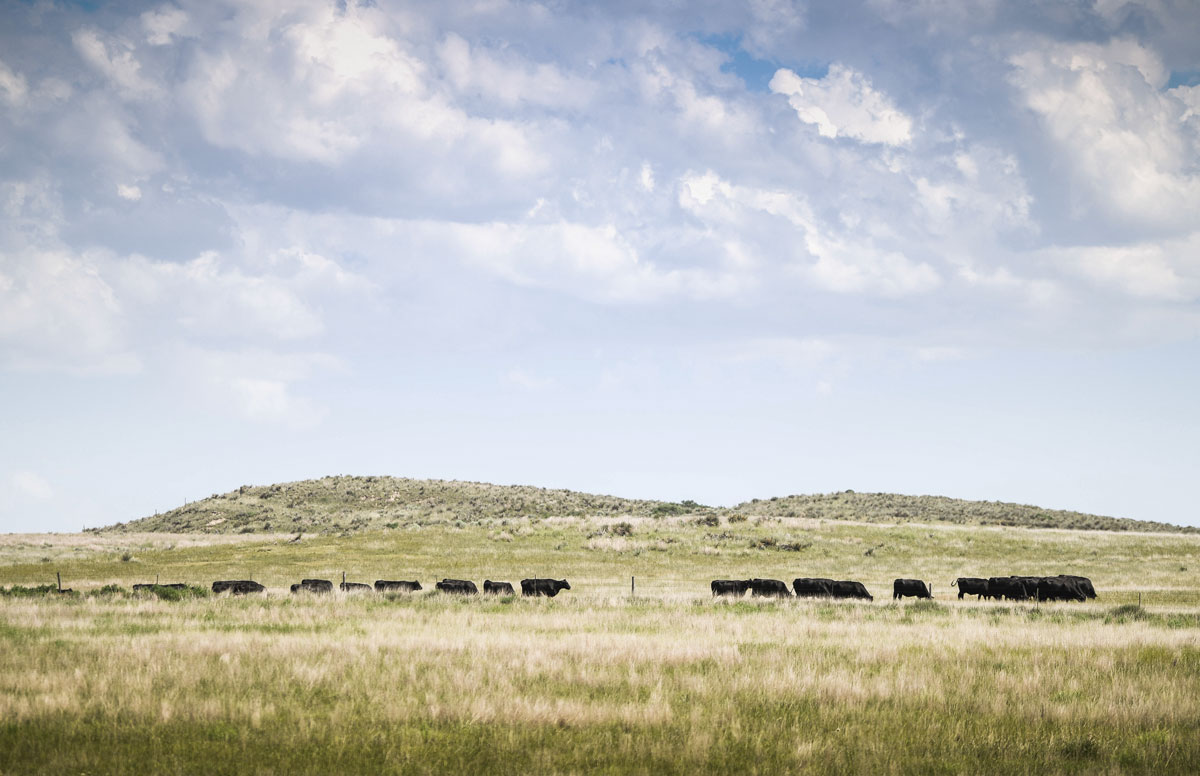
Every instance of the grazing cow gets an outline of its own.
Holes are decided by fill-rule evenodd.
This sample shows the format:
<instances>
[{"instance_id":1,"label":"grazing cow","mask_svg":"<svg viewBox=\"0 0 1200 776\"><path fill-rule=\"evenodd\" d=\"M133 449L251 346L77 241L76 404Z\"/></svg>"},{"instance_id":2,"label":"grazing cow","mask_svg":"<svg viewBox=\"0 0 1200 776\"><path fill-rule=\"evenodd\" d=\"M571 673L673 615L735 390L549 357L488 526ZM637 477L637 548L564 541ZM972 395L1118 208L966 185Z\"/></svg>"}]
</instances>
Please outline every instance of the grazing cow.
<instances>
[{"instance_id":1,"label":"grazing cow","mask_svg":"<svg viewBox=\"0 0 1200 776\"><path fill-rule=\"evenodd\" d=\"M494 582L490 580L485 580L483 586L484 593L500 595L516 595L513 586L508 582Z\"/></svg>"},{"instance_id":2,"label":"grazing cow","mask_svg":"<svg viewBox=\"0 0 1200 776\"><path fill-rule=\"evenodd\" d=\"M261 592L267 588L249 579L222 579L222 581L212 583L212 592L223 592L228 590L230 595L246 595L252 592Z\"/></svg>"},{"instance_id":3,"label":"grazing cow","mask_svg":"<svg viewBox=\"0 0 1200 776\"><path fill-rule=\"evenodd\" d=\"M793 582L793 588L794 592L797 597L832 597L833 591L834 580L822 578L796 578Z\"/></svg>"},{"instance_id":4,"label":"grazing cow","mask_svg":"<svg viewBox=\"0 0 1200 776\"><path fill-rule=\"evenodd\" d=\"M977 599L981 599L985 597L990 597L988 580L981 578L958 578L950 585L958 587L958 599L961 600L965 594L972 594L977 595Z\"/></svg>"},{"instance_id":5,"label":"grazing cow","mask_svg":"<svg viewBox=\"0 0 1200 776\"><path fill-rule=\"evenodd\" d=\"M751 593L753 597L791 597L791 592L787 585L780 580L754 578L749 581Z\"/></svg>"},{"instance_id":6,"label":"grazing cow","mask_svg":"<svg viewBox=\"0 0 1200 776\"><path fill-rule=\"evenodd\" d=\"M1012 577L990 577L988 581L988 594L990 598L1009 600L1026 600L1030 597L1029 590L1022 578Z\"/></svg>"},{"instance_id":7,"label":"grazing cow","mask_svg":"<svg viewBox=\"0 0 1200 776\"><path fill-rule=\"evenodd\" d=\"M523 596L543 596L554 597L562 590L570 590L571 588L566 580L557 580L546 578L528 578L520 581Z\"/></svg>"},{"instance_id":8,"label":"grazing cow","mask_svg":"<svg viewBox=\"0 0 1200 776\"><path fill-rule=\"evenodd\" d=\"M713 596L732 596L741 597L746 593L750 586L749 580L713 580L710 585Z\"/></svg>"},{"instance_id":9,"label":"grazing cow","mask_svg":"<svg viewBox=\"0 0 1200 776\"><path fill-rule=\"evenodd\" d=\"M455 594L472 595L478 593L478 589L473 581L452 579L444 579L440 582L436 583L436 589L442 592Z\"/></svg>"},{"instance_id":10,"label":"grazing cow","mask_svg":"<svg viewBox=\"0 0 1200 776\"><path fill-rule=\"evenodd\" d=\"M377 592L413 592L421 590L422 587L419 581L400 581L378 580L374 582L374 587Z\"/></svg>"},{"instance_id":11,"label":"grazing cow","mask_svg":"<svg viewBox=\"0 0 1200 776\"><path fill-rule=\"evenodd\" d=\"M843 581L835 581L831 591L834 598L850 598L868 600L873 600L873 597L861 582L845 580Z\"/></svg>"},{"instance_id":12,"label":"grazing cow","mask_svg":"<svg viewBox=\"0 0 1200 776\"><path fill-rule=\"evenodd\" d=\"M913 579L894 579L893 596L894 600L902 599L904 596L916 597L920 599L932 599L932 596L924 581Z\"/></svg>"},{"instance_id":13,"label":"grazing cow","mask_svg":"<svg viewBox=\"0 0 1200 776\"><path fill-rule=\"evenodd\" d=\"M1073 600L1083 602L1087 600L1087 596L1074 581L1055 578L1042 578L1036 586L1036 596L1039 601L1053 601L1058 600L1069 601Z\"/></svg>"},{"instance_id":14,"label":"grazing cow","mask_svg":"<svg viewBox=\"0 0 1200 776\"><path fill-rule=\"evenodd\" d=\"M363 583L347 582L342 582L338 585L342 592L372 592L373 588L369 585Z\"/></svg>"},{"instance_id":15,"label":"grazing cow","mask_svg":"<svg viewBox=\"0 0 1200 776\"><path fill-rule=\"evenodd\" d=\"M215 581L212 586L212 592L217 594L228 591L233 595L242 595L263 592L266 588L259 583L249 580L225 580L221 581Z\"/></svg>"},{"instance_id":16,"label":"grazing cow","mask_svg":"<svg viewBox=\"0 0 1200 776\"><path fill-rule=\"evenodd\" d=\"M291 585L291 592L296 593L305 592L303 593L324 594L331 593L333 589L332 581L320 579L303 579L300 583Z\"/></svg>"},{"instance_id":17,"label":"grazing cow","mask_svg":"<svg viewBox=\"0 0 1200 776\"><path fill-rule=\"evenodd\" d=\"M142 583L140 584L134 584L132 589L135 592L147 591L152 592L157 588L163 588L179 590L186 590L187 586L183 583L169 583L165 584L153 583Z\"/></svg>"},{"instance_id":18,"label":"grazing cow","mask_svg":"<svg viewBox=\"0 0 1200 776\"><path fill-rule=\"evenodd\" d=\"M1095 599L1097 596L1093 585L1090 579L1086 577L1071 575L1058 575L1055 579L1059 579L1074 582L1085 595L1088 599Z\"/></svg>"}]
</instances>

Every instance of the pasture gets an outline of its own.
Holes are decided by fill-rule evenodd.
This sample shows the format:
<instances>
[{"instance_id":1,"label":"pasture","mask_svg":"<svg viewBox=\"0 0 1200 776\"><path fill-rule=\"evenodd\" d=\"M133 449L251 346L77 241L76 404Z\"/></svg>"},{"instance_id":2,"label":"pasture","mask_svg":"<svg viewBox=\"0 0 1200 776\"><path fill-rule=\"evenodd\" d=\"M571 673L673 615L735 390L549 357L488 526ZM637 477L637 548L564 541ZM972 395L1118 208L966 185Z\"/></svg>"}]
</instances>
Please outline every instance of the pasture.
<instances>
[{"instance_id":1,"label":"pasture","mask_svg":"<svg viewBox=\"0 0 1200 776\"><path fill-rule=\"evenodd\" d=\"M253 578L269 587L265 597L157 599L128 593L0 598L0 773L850 773L1200 773L1200 536L756 519L712 524L688 518L551 519L414 527L344 537L111 535L0 537L0 586L46 584L58 569L77 592L155 580L209 585L214 579ZM1093 578L1101 598L1085 604L959 603L948 583L958 575L1079 573ZM861 579L876 596L876 602L712 600L709 579L752 576ZM428 592L441 577L518 581L532 575L570 578L572 590L554 599L450 596ZM350 581L419 578L428 589L417 594L289 596L287 586L305 576L339 580L344 569ZM935 601L894 604L888 596L892 577L914 576L933 582ZM629 596L629 576L637 577L637 598Z\"/></svg>"}]
</instances>

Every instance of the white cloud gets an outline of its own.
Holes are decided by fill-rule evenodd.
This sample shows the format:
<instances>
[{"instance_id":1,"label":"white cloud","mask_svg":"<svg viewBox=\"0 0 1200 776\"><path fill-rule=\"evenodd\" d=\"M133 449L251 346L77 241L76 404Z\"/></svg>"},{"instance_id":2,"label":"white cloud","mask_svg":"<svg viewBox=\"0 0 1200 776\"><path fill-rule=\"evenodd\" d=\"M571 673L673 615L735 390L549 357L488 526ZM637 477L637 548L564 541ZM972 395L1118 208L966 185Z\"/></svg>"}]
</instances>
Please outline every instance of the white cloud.
<instances>
[{"instance_id":1,"label":"white cloud","mask_svg":"<svg viewBox=\"0 0 1200 776\"><path fill-rule=\"evenodd\" d=\"M1011 58L1011 81L1017 88L1025 105L1040 117L1054 149L1087 198L1077 203L1076 214L1081 221L1091 217L1090 208L1098 205L1107 215L1144 228L1194 228L1196 211L1200 210L1200 177L1194 166L1200 143L1200 123L1191 122L1193 94L1186 90L1164 90L1169 73L1155 53L1130 39L1118 39L1106 44L1078 43L1066 44L1043 40Z\"/></svg>"},{"instance_id":2,"label":"white cloud","mask_svg":"<svg viewBox=\"0 0 1200 776\"><path fill-rule=\"evenodd\" d=\"M18 254L0 255L0 357L8 366L23 369L49 369L77 371L127 372L140 368L139 360L129 349L124 311L112 287L103 279L96 257L76 257L62 251L29 250Z\"/></svg>"},{"instance_id":3,"label":"white cloud","mask_svg":"<svg viewBox=\"0 0 1200 776\"><path fill-rule=\"evenodd\" d=\"M778 69L768 85L772 92L786 96L802 122L815 125L821 136L831 138L846 136L863 142L896 146L908 143L912 137L912 120L895 106L888 96L874 89L866 76L845 65L834 63L823 79L803 78L787 68Z\"/></svg>"},{"instance_id":4,"label":"white cloud","mask_svg":"<svg viewBox=\"0 0 1200 776\"><path fill-rule=\"evenodd\" d=\"M806 200L794 192L733 185L710 171L702 174L689 173L680 180L680 206L711 223L749 235L753 216L764 213L785 224L792 233L788 244L802 245L806 252L792 255L794 269L816 286L839 293L861 293L896 296L927 292L939 286L942 281L937 271L927 263L910 260L900 252L880 247L857 229L821 223ZM764 250L779 256L778 244Z\"/></svg>"},{"instance_id":5,"label":"white cloud","mask_svg":"<svg viewBox=\"0 0 1200 776\"><path fill-rule=\"evenodd\" d=\"M0 59L0 94L5 102L12 106L18 106L24 103L28 95L28 85L25 77L14 71L4 62Z\"/></svg>"},{"instance_id":6,"label":"white cloud","mask_svg":"<svg viewBox=\"0 0 1200 776\"><path fill-rule=\"evenodd\" d=\"M244 420L296 429L306 429L319 425L328 413L328 408L319 402L295 393L296 386L316 374L337 370L343 367L339 359L324 353L284 354L255 349L228 351L205 349L182 349L175 365L177 378L186 389L193 392L220 412L231 411Z\"/></svg>"},{"instance_id":7,"label":"white cloud","mask_svg":"<svg viewBox=\"0 0 1200 776\"><path fill-rule=\"evenodd\" d=\"M141 65L134 52L134 48L130 43L113 38L104 39L99 31L88 27L74 32L73 39L76 49L86 62L109 79L121 94L127 98L143 98L154 96L158 91L157 85L143 75Z\"/></svg>"},{"instance_id":8,"label":"white cloud","mask_svg":"<svg viewBox=\"0 0 1200 776\"><path fill-rule=\"evenodd\" d=\"M138 186L129 184L117 184L117 195L123 199L136 202L142 198L142 194L141 190Z\"/></svg>"},{"instance_id":9,"label":"white cloud","mask_svg":"<svg viewBox=\"0 0 1200 776\"><path fill-rule=\"evenodd\" d=\"M162 46L171 43L174 36L178 35L187 25L189 20L187 14L177 7L170 5L164 5L159 8L144 12L141 16L141 22L146 35L146 41L153 46Z\"/></svg>"},{"instance_id":10,"label":"white cloud","mask_svg":"<svg viewBox=\"0 0 1200 776\"><path fill-rule=\"evenodd\" d=\"M32 471L20 470L11 473L7 478L7 489L12 497L25 501L47 501L53 499L55 494L52 485L42 476Z\"/></svg>"},{"instance_id":11,"label":"white cloud","mask_svg":"<svg viewBox=\"0 0 1200 776\"><path fill-rule=\"evenodd\" d=\"M643 259L638 250L614 225L595 226L566 222L548 224L498 223L479 225L461 224L448 229L434 228L441 239L449 239L466 261L500 275L517 284L555 289L600 302L648 302L675 297L709 299L735 296L744 292L755 281L732 268L665 267Z\"/></svg>"}]
</instances>

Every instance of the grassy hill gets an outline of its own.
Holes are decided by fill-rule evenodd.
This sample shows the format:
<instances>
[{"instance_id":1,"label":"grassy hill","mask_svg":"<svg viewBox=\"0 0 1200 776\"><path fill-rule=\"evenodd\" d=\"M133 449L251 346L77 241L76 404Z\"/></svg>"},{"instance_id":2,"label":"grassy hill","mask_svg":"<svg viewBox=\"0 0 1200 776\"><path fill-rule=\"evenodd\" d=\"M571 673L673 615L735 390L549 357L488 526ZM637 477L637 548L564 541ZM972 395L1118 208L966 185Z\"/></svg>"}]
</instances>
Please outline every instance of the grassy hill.
<instances>
[{"instance_id":1,"label":"grassy hill","mask_svg":"<svg viewBox=\"0 0 1200 776\"><path fill-rule=\"evenodd\" d=\"M526 486L503 486L484 483L380 477L336 476L264 486L246 486L156 515L102 529L108 531L191 533L295 533L350 534L362 531L438 525L491 525L507 521L570 517L612 518L617 517L652 518L687 515L710 520L749 518L760 520L799 518L891 524L910 523L937 523L1119 531L1196 532L1200 529L999 502L978 502L941 497L847 492L757 499L729 508L708 507L691 501L671 502L632 499Z\"/></svg>"}]
</instances>

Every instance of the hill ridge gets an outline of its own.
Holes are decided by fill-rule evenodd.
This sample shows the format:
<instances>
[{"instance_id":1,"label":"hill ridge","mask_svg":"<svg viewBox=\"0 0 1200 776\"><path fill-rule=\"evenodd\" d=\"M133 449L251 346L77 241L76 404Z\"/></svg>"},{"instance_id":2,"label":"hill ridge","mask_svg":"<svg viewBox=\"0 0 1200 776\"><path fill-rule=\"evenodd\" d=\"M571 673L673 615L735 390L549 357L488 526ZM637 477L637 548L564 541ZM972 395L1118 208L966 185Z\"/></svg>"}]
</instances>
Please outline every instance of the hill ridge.
<instances>
[{"instance_id":1,"label":"hill ridge","mask_svg":"<svg viewBox=\"0 0 1200 776\"><path fill-rule=\"evenodd\" d=\"M1157 522L1111 517L1004 502L852 491L755 499L730 507L710 507L688 500L677 502L630 498L524 485L499 485L471 481L338 475L262 486L244 485L228 493L216 494L160 514L92 530L191 533L355 533L367 530L398 529L410 524L481 523L557 517L593 518L695 516L731 517L736 515L763 520L798 518L874 523L939 523L1117 531L1197 533L1200 529Z\"/></svg>"}]
</instances>

